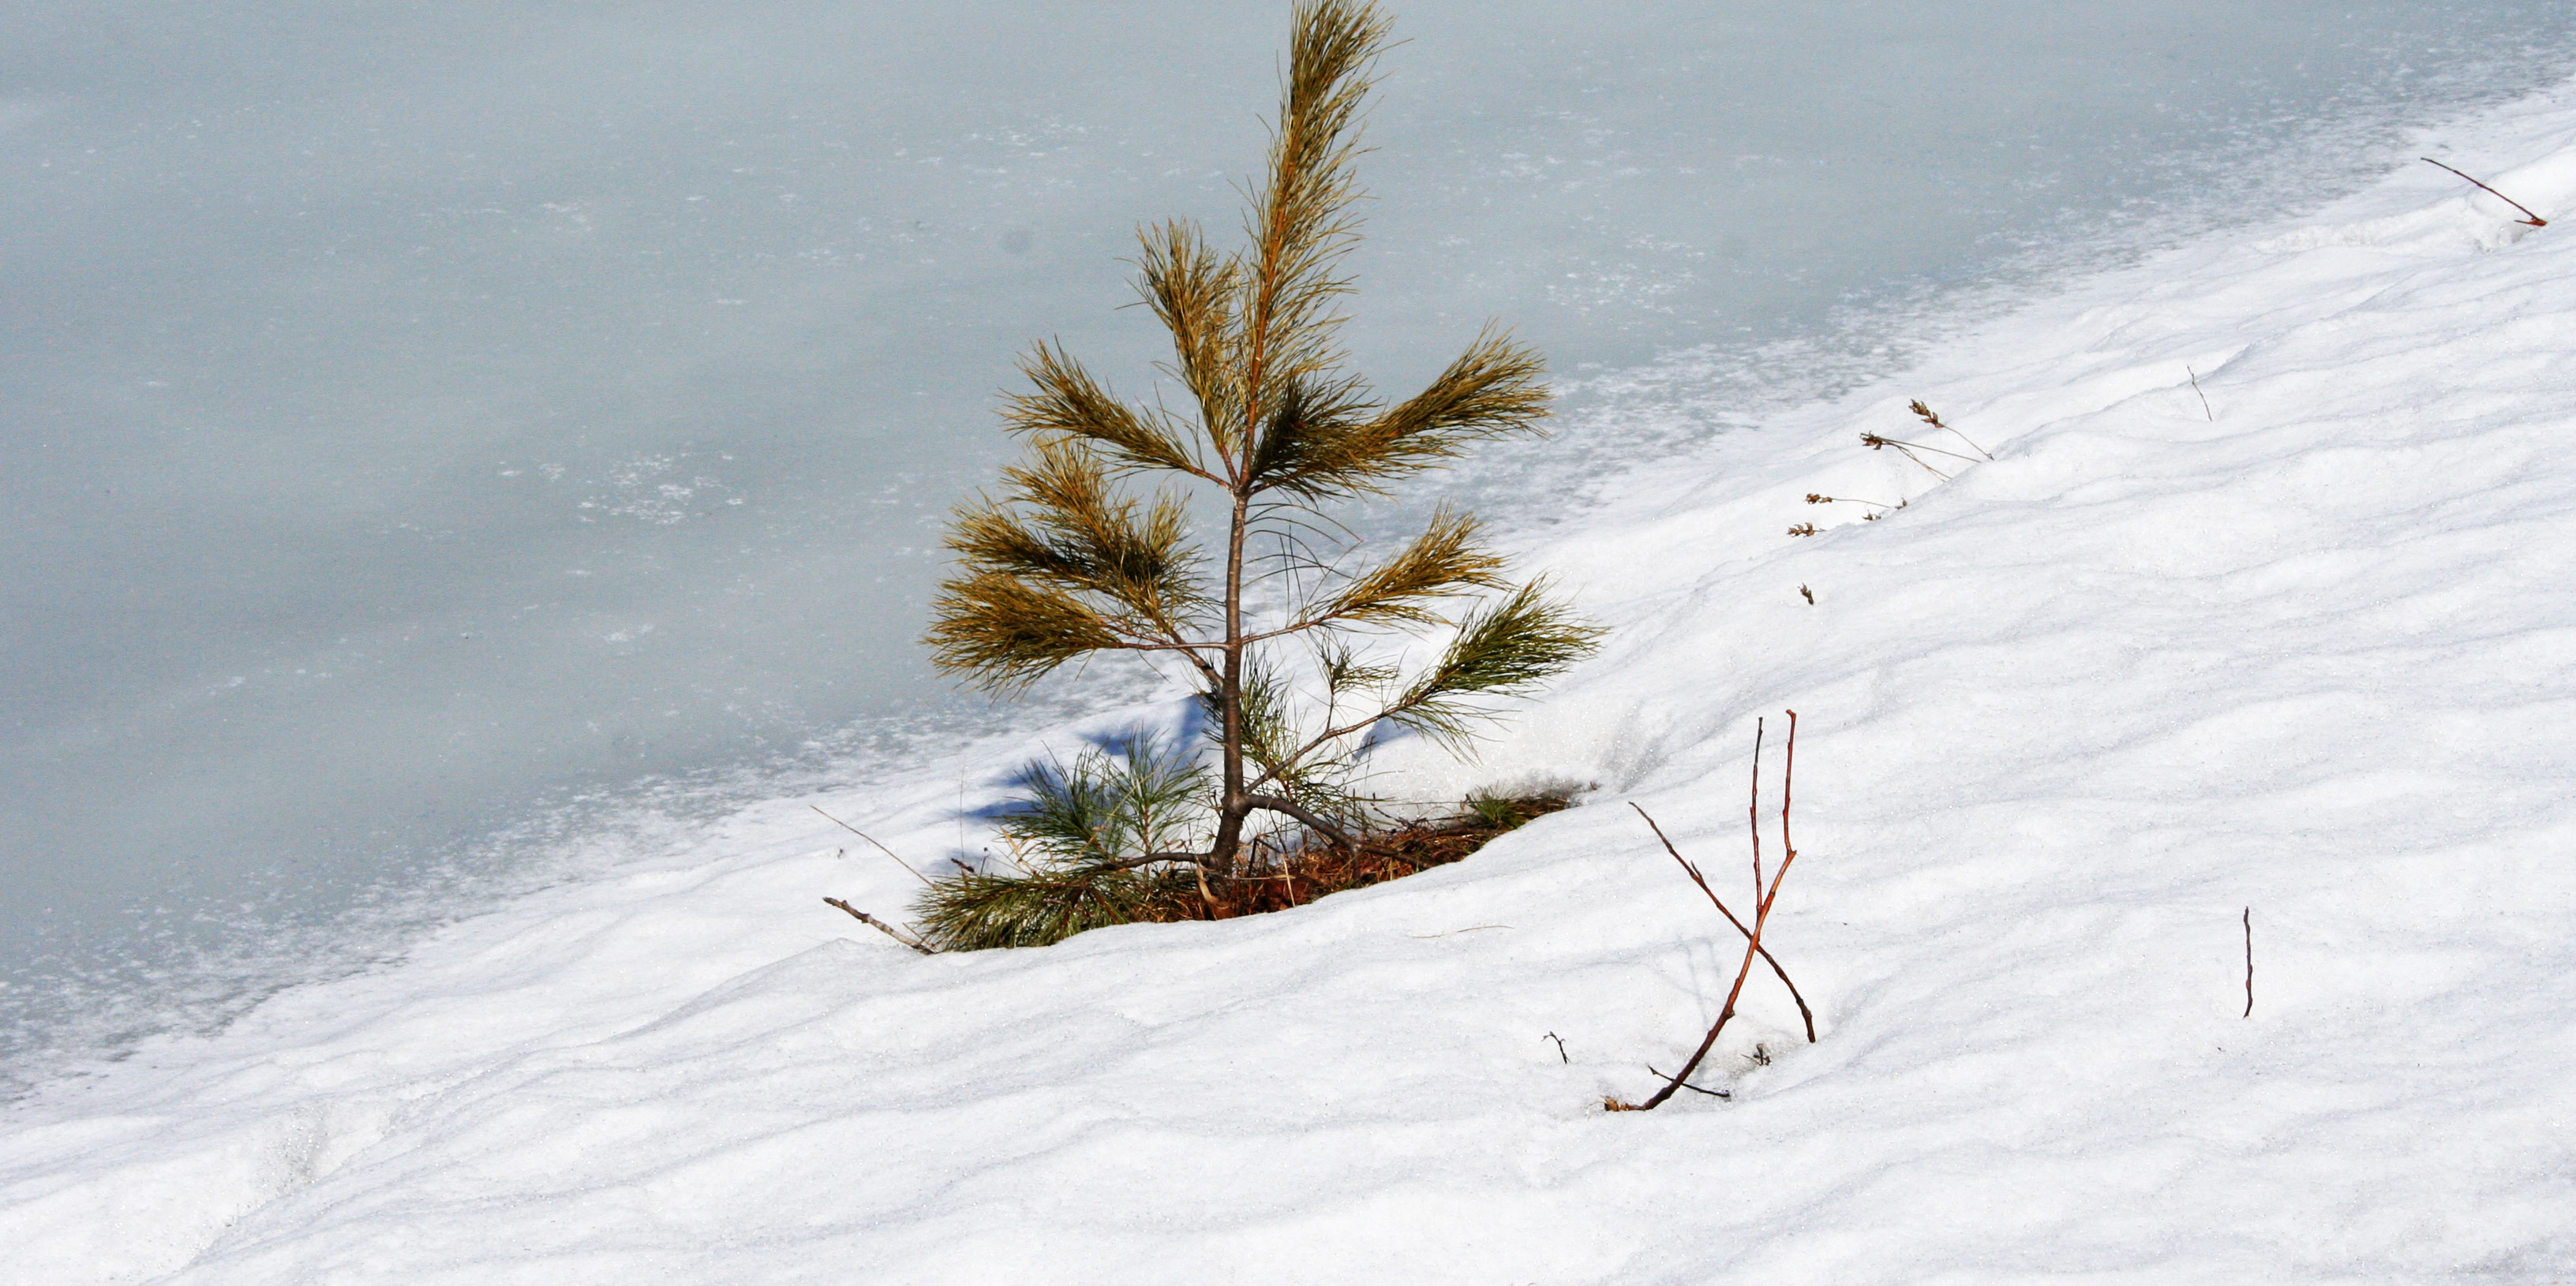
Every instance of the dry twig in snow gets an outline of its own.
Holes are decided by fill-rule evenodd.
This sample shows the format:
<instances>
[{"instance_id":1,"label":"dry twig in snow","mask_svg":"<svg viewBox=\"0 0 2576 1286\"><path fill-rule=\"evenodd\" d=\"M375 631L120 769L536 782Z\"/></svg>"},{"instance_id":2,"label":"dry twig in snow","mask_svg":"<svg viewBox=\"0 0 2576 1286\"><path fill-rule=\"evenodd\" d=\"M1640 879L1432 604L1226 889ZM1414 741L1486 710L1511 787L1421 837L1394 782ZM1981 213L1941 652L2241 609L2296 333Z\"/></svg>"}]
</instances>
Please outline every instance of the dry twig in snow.
<instances>
[{"instance_id":1,"label":"dry twig in snow","mask_svg":"<svg viewBox=\"0 0 2576 1286\"><path fill-rule=\"evenodd\" d=\"M1649 1071L1667 1082L1643 1103L1630 1103L1614 1098L1605 1098L1604 1107L1611 1111L1647 1111L1658 1107L1681 1088L1691 1088L1703 1093L1716 1094L1687 1084L1736 1012L1736 1006L1756 958L1770 959L1761 940L1781 884L1797 855L1790 834L1791 791L1794 771L1796 711L1789 711L1790 726L1783 777L1782 832L1782 857L1759 896L1752 925L1748 929L1729 912L1726 917L1747 937L1747 950L1719 1015L1679 1073L1668 1076L1650 1067ZM1682 858L1666 839L1665 846L1713 902L1719 901L1693 864ZM1660 840L1664 838L1658 826L1654 828ZM1802 1013L1807 1009L1801 998ZM1809 1037L1813 1040L1811 1019Z\"/></svg>"}]
</instances>

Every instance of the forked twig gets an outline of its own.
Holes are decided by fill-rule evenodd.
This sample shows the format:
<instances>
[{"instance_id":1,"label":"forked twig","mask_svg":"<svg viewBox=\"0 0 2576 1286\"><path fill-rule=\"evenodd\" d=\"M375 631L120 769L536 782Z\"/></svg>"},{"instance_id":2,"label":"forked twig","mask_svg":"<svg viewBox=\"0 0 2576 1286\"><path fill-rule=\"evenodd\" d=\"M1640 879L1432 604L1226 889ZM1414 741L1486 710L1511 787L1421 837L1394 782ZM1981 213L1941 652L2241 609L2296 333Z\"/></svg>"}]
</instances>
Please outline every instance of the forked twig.
<instances>
[{"instance_id":1,"label":"forked twig","mask_svg":"<svg viewBox=\"0 0 2576 1286\"><path fill-rule=\"evenodd\" d=\"M2548 221L2485 183L2451 166L2429 157L2421 157L2420 159L2452 173L2520 210L2527 218L2515 221L2535 227L2546 227Z\"/></svg>"},{"instance_id":2,"label":"forked twig","mask_svg":"<svg viewBox=\"0 0 2576 1286\"><path fill-rule=\"evenodd\" d=\"M1639 812L1664 846L1723 916L1743 934L1750 938L1751 934L1733 912L1722 903L1710 888L1695 865L1680 855L1652 818L1632 802L1631 806ZM1809 1042L1816 1043L1811 1010L1785 971L1765 947L1760 949L1761 958L1768 964L1790 993L1802 1016Z\"/></svg>"},{"instance_id":3,"label":"forked twig","mask_svg":"<svg viewBox=\"0 0 2576 1286\"><path fill-rule=\"evenodd\" d=\"M1682 1087L1701 1064L1736 1011L1736 1006L1756 958L1765 955L1761 939L1784 877L1798 856L1788 832L1791 781L1794 773L1794 750L1797 716L1794 710L1787 712L1790 720L1783 788L1783 853L1758 904L1752 927L1744 932L1748 943L1740 968L1719 1015L1679 1073L1669 1077L1661 1088L1642 1103L1632 1105L1613 1099L1605 1099L1605 1108L1616 1111L1647 1111L1658 1107Z\"/></svg>"},{"instance_id":4,"label":"forked twig","mask_svg":"<svg viewBox=\"0 0 2576 1286\"><path fill-rule=\"evenodd\" d=\"M906 946L924 955L938 954L937 949L918 938L899 929L895 926L855 907L843 899L824 897L824 902L881 931Z\"/></svg>"}]
</instances>

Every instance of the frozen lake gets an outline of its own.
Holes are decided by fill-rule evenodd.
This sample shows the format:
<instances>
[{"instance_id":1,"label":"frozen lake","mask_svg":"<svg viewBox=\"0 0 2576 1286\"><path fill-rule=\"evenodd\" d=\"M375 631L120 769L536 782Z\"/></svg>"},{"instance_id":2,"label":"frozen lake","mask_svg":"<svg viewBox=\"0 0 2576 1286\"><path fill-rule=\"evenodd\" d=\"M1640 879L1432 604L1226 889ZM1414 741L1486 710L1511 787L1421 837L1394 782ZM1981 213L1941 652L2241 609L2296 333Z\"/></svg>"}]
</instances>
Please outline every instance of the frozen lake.
<instances>
[{"instance_id":1,"label":"frozen lake","mask_svg":"<svg viewBox=\"0 0 2576 1286\"><path fill-rule=\"evenodd\" d=\"M1258 159L1286 8L1274 3L899 6L808 3L54 3L0 5L0 441L5 441L0 759L0 999L21 1061L193 1015L388 947L436 887L479 888L543 864L624 807L674 807L638 779L721 780L742 791L785 764L862 764L872 730L986 717L930 675L915 650L943 511L1006 453L989 408L1029 340L1054 335L1131 389L1155 354L1149 318L1120 310L1131 227L1173 213L1231 223L1232 187ZM2188 230L2320 200L2393 161L2396 131L2563 76L2576 49L2576 15L2549 3L2004 4L1412 3L1400 19L1363 174L1377 196L1351 340L1388 385L1422 376L1489 316L1506 319L1578 382L1551 469L1714 431L1891 363L1946 307L2039 283Z\"/></svg>"}]
</instances>

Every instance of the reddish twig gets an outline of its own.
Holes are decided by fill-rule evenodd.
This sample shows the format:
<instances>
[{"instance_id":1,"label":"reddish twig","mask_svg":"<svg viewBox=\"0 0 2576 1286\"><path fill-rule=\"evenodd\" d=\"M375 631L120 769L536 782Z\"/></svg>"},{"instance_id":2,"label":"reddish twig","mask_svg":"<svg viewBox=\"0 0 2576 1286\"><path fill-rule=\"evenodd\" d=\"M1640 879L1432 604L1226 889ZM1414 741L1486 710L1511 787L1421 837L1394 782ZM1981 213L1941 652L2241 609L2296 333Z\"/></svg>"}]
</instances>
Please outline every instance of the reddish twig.
<instances>
[{"instance_id":1,"label":"reddish twig","mask_svg":"<svg viewBox=\"0 0 2576 1286\"><path fill-rule=\"evenodd\" d=\"M1631 806L1645 819L1659 840L1716 908L1739 932L1750 938L1752 933L1741 921L1713 892L1695 865L1680 855L1652 817L1632 802ZM1809 1043L1817 1042L1811 1009L1779 963L1764 946L1760 951L1761 957L1772 969L1792 997L1802 1016Z\"/></svg>"},{"instance_id":2,"label":"reddish twig","mask_svg":"<svg viewBox=\"0 0 2576 1286\"><path fill-rule=\"evenodd\" d=\"M1794 749L1797 715L1791 710L1783 792L1783 854L1756 909L1753 925L1745 933L1748 945L1737 975L1718 1017L1678 1074L1669 1077L1665 1085L1642 1103L1631 1106L1613 1101L1605 1105L1615 1110L1654 1110L1683 1087L1705 1058L1732 1017L1755 960L1763 954L1762 935L1786 874L1798 856L1787 832L1791 779L1794 772Z\"/></svg>"},{"instance_id":3,"label":"reddish twig","mask_svg":"<svg viewBox=\"0 0 2576 1286\"><path fill-rule=\"evenodd\" d=\"M924 955L938 954L937 949L918 938L853 906L845 900L825 896L824 902L841 910L860 921L885 933L904 945Z\"/></svg>"},{"instance_id":4,"label":"reddish twig","mask_svg":"<svg viewBox=\"0 0 2576 1286\"><path fill-rule=\"evenodd\" d=\"M1765 720L1757 716L1757 735L1750 776L1750 794L1748 806L1748 825L1750 834L1753 881L1752 888L1758 902L1761 898L1763 886L1763 871L1758 820L1759 782L1759 764L1765 729ZM1730 913L1729 920L1735 919ZM1657 827L1659 839L1661 834Z\"/></svg>"},{"instance_id":5,"label":"reddish twig","mask_svg":"<svg viewBox=\"0 0 2576 1286\"><path fill-rule=\"evenodd\" d=\"M2527 218L2515 221L2535 227L2547 227L2548 221L2485 183L2451 166L2429 157L2420 158L2458 176L2521 211Z\"/></svg>"},{"instance_id":6,"label":"reddish twig","mask_svg":"<svg viewBox=\"0 0 2576 1286\"><path fill-rule=\"evenodd\" d=\"M1727 1091L1705 1089L1701 1087L1682 1082L1681 1087L1708 1096L1724 1099L1731 1098L1731 1093ZM1649 1064L1647 1070L1653 1075L1660 1077L1665 1075Z\"/></svg>"},{"instance_id":7,"label":"reddish twig","mask_svg":"<svg viewBox=\"0 0 2576 1286\"><path fill-rule=\"evenodd\" d=\"M1781 816L1783 859L1781 864L1784 871L1795 852L1790 833L1791 788L1793 783L1796 716L1794 710L1786 711L1790 720L1790 730L1784 753L1783 800ZM1768 912L1771 898L1766 896L1757 910L1757 927ZM1774 880L1771 896L1776 896L1778 881Z\"/></svg>"},{"instance_id":8,"label":"reddish twig","mask_svg":"<svg viewBox=\"0 0 2576 1286\"><path fill-rule=\"evenodd\" d=\"M2245 908L2243 916L2246 969L2245 987L2246 995L2246 1006L2242 1017L2250 1018L2254 1002L2253 983L2253 959L2251 947L2250 906Z\"/></svg>"}]
</instances>

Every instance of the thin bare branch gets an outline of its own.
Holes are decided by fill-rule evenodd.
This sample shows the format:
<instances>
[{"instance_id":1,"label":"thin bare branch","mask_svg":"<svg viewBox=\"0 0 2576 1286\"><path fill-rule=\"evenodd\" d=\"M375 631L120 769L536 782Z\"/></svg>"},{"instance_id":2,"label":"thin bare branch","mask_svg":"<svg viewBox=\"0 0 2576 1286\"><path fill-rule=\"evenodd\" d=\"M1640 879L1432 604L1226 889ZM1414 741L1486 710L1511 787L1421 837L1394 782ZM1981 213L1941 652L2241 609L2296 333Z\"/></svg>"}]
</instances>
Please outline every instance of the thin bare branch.
<instances>
[{"instance_id":1,"label":"thin bare branch","mask_svg":"<svg viewBox=\"0 0 2576 1286\"><path fill-rule=\"evenodd\" d=\"M1762 949L1762 936L1783 880L1798 854L1789 840L1786 829L1790 791L1790 780L1793 775L1797 714L1791 709L1783 792L1783 855L1757 908L1753 924L1747 935L1748 945L1737 975L1719 1015L1682 1069L1651 1097L1629 1110L1653 1110L1671 1097L1698 1068L1736 1011L1736 1005L1753 964Z\"/></svg>"},{"instance_id":2,"label":"thin bare branch","mask_svg":"<svg viewBox=\"0 0 2576 1286\"><path fill-rule=\"evenodd\" d=\"M862 839L895 862L907 872L927 885L932 883L928 878L891 850L863 832L809 803L809 808Z\"/></svg>"},{"instance_id":3,"label":"thin bare branch","mask_svg":"<svg viewBox=\"0 0 2576 1286\"><path fill-rule=\"evenodd\" d=\"M905 946L925 955L938 955L938 950L915 936L902 931L893 925L853 906L845 900L826 896L823 901L827 904L842 910L862 922L886 934Z\"/></svg>"},{"instance_id":4,"label":"thin bare branch","mask_svg":"<svg viewBox=\"0 0 2576 1286\"><path fill-rule=\"evenodd\" d=\"M2517 221L2535 227L2547 227L2548 221L2485 183L2451 166L2429 157L2420 159L2452 173L2504 201L2523 213L2527 217Z\"/></svg>"},{"instance_id":5,"label":"thin bare branch","mask_svg":"<svg viewBox=\"0 0 2576 1286\"><path fill-rule=\"evenodd\" d=\"M2250 905L2245 908L2243 915L2244 943L2246 966L2245 982L2246 1004L2242 1017L2250 1018L2254 1003L2253 982L2254 968L2251 944Z\"/></svg>"},{"instance_id":6,"label":"thin bare branch","mask_svg":"<svg viewBox=\"0 0 2576 1286\"><path fill-rule=\"evenodd\" d=\"M1672 1078L1674 1084L1697 1093L1712 1097L1723 1099L1731 1099L1731 1093L1727 1091L1711 1090L1687 1083L1676 1078ZM1653 1075L1660 1077L1666 1076L1649 1064L1647 1070Z\"/></svg>"},{"instance_id":7,"label":"thin bare branch","mask_svg":"<svg viewBox=\"0 0 2576 1286\"><path fill-rule=\"evenodd\" d=\"M1681 866L1724 918L1750 941L1752 933L1715 893L1696 866L1681 855L1650 815L1632 801L1631 805L1647 823L1666 850ZM1759 948L1761 956L1788 991L1801 1014L1808 1043L1817 1043L1811 1010L1794 984L1768 948Z\"/></svg>"},{"instance_id":8,"label":"thin bare branch","mask_svg":"<svg viewBox=\"0 0 2576 1286\"><path fill-rule=\"evenodd\" d=\"M1252 808L1281 813L1324 835L1338 846L1346 849L1354 847L1355 842L1351 835L1340 826L1291 800L1276 796L1247 794L1244 801Z\"/></svg>"},{"instance_id":9,"label":"thin bare branch","mask_svg":"<svg viewBox=\"0 0 2576 1286\"><path fill-rule=\"evenodd\" d=\"M1945 423L1920 399L1910 402L1910 410L1920 419L1930 426L1947 432L1957 437L1989 461L1995 460L1991 454L1956 428Z\"/></svg>"}]
</instances>

